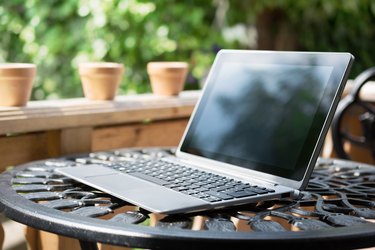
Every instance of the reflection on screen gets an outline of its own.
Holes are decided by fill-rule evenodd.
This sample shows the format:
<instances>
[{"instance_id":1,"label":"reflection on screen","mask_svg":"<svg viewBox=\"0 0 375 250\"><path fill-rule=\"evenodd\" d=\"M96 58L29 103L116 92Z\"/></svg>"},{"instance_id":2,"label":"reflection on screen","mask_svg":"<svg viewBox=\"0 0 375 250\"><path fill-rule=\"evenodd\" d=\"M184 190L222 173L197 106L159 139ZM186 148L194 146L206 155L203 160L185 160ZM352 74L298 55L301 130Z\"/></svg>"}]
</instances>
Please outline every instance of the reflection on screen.
<instances>
[{"instance_id":1,"label":"reflection on screen","mask_svg":"<svg viewBox=\"0 0 375 250\"><path fill-rule=\"evenodd\" d=\"M208 98L198 111L193 123L193 133L189 134L189 145L183 145L189 152L233 164L243 165L256 169L263 165L274 166L287 169L294 168L302 149L325 90L326 85L334 68L329 66L283 65L224 63L221 68L220 72L215 81Z\"/></svg>"}]
</instances>

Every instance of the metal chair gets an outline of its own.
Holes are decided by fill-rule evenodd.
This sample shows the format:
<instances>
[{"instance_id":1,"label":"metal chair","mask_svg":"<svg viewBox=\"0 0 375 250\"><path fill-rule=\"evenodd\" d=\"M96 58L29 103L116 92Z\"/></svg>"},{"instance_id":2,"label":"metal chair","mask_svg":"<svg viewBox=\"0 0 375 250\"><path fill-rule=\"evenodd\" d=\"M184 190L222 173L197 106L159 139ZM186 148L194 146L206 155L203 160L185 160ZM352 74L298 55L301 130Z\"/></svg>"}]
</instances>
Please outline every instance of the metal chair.
<instances>
[{"instance_id":1,"label":"metal chair","mask_svg":"<svg viewBox=\"0 0 375 250\"><path fill-rule=\"evenodd\" d=\"M375 163L375 106L368 101L361 99L360 92L363 86L370 81L375 79L375 66L362 72L354 79L353 86L349 94L343 98L340 102L332 122L332 133L333 147L335 152L339 158L353 160L354 156L353 153L349 152L347 144L349 147L356 147L358 152L359 150L366 151L369 159L361 158L357 160L369 163Z\"/></svg>"}]
</instances>

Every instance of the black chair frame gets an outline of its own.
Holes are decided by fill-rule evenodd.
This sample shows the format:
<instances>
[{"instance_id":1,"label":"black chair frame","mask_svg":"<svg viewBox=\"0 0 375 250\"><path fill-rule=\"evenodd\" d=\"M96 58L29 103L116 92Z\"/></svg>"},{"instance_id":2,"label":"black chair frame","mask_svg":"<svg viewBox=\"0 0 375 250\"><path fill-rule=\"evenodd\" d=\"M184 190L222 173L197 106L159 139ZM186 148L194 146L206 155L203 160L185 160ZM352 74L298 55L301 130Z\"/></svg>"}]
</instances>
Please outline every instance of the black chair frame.
<instances>
[{"instance_id":1,"label":"black chair frame","mask_svg":"<svg viewBox=\"0 0 375 250\"><path fill-rule=\"evenodd\" d=\"M352 89L340 102L333 119L331 127L332 129L332 133L333 147L338 157L344 159L351 159L350 155L344 150L344 143L347 141L370 151L374 160L375 160L375 106L369 102L361 99L360 96L360 91L364 85L375 78L375 67L371 67L361 73L354 79ZM358 105L365 111L359 115L358 120L361 124L362 132L360 136L351 134L347 131L342 131L343 119L345 115L352 107Z\"/></svg>"}]
</instances>

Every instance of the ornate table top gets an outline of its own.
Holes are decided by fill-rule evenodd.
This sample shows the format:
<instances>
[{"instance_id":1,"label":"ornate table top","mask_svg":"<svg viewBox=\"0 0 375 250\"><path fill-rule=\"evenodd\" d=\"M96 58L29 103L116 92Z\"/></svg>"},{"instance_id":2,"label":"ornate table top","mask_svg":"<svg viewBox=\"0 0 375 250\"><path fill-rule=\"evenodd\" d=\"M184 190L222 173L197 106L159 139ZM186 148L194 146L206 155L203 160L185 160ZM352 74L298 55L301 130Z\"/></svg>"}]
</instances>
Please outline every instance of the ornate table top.
<instances>
[{"instance_id":1,"label":"ornate table top","mask_svg":"<svg viewBox=\"0 0 375 250\"><path fill-rule=\"evenodd\" d=\"M33 162L19 166L0 175L0 210L8 217L21 223L43 230L79 239L82 247L94 248L96 242L143 248L162 249L180 249L227 248L236 249L240 248L286 246L290 248L320 248L348 249L375 246L375 167L360 163L335 159L319 159L308 186L298 199L275 199L221 210L169 216L153 214L121 200L53 172L55 168L72 165L120 161L125 157L160 157L174 153L172 148L145 148L143 149L123 149Z\"/></svg>"}]
</instances>

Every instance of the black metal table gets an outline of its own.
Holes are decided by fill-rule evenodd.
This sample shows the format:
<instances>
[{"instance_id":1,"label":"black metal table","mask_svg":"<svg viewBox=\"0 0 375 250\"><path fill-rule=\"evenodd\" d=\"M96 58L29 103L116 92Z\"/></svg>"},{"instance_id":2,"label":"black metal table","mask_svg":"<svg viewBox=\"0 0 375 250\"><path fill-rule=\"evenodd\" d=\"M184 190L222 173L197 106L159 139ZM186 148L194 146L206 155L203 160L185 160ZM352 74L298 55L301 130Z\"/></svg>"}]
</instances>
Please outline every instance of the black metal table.
<instances>
[{"instance_id":1,"label":"black metal table","mask_svg":"<svg viewBox=\"0 0 375 250\"><path fill-rule=\"evenodd\" d=\"M0 210L9 218L35 228L78 239L83 249L97 249L97 242L115 245L154 249L249 249L255 247L269 248L274 247L288 247L288 249L354 249L375 246L375 167L355 162L335 159L319 159L306 191L297 199L276 199L226 209L189 215L159 216L155 226L150 226L150 213L109 195L54 173L53 169L67 165L97 163L105 164L109 162L120 161L130 157L160 157L173 153L174 148L145 148L143 149L123 149L33 162L19 166L0 175Z\"/></svg>"}]
</instances>

